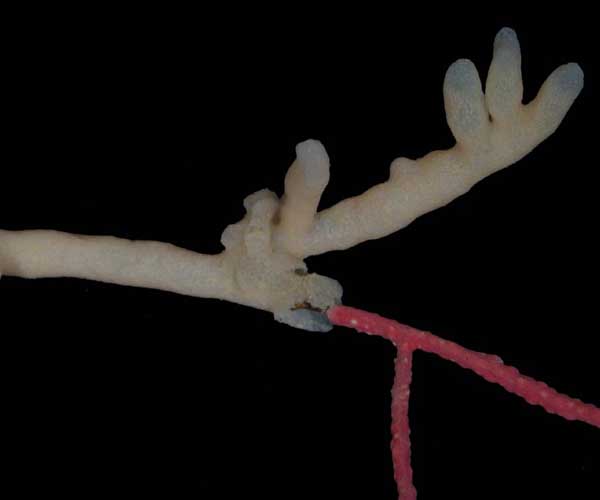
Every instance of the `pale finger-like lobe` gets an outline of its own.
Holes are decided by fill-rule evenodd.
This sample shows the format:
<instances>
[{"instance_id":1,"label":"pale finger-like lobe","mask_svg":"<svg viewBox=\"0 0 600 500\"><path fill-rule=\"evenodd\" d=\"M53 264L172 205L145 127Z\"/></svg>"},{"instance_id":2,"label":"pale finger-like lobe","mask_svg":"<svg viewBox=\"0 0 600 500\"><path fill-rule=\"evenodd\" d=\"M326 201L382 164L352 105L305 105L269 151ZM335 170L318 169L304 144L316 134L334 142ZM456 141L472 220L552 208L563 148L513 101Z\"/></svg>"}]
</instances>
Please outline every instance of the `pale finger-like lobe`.
<instances>
[{"instance_id":1,"label":"pale finger-like lobe","mask_svg":"<svg viewBox=\"0 0 600 500\"><path fill-rule=\"evenodd\" d=\"M489 117L479 76L473 63L465 59L461 59L452 64L447 71L444 82L444 98L447 120L451 130L458 143L468 149L475 148L486 143L489 136Z\"/></svg>"},{"instance_id":2,"label":"pale finger-like lobe","mask_svg":"<svg viewBox=\"0 0 600 500\"><path fill-rule=\"evenodd\" d=\"M315 195L318 199L329 181L329 158L324 147L319 141L313 140L306 140L296 146L297 161L303 175L303 181L307 189L314 191Z\"/></svg>"},{"instance_id":3,"label":"pale finger-like lobe","mask_svg":"<svg viewBox=\"0 0 600 500\"><path fill-rule=\"evenodd\" d=\"M583 88L584 78L583 71L577 63L570 63L561 66L554 70L544 83L535 99L527 107L527 115L532 127L541 141L555 131L558 126Z\"/></svg>"},{"instance_id":4,"label":"pale finger-like lobe","mask_svg":"<svg viewBox=\"0 0 600 500\"><path fill-rule=\"evenodd\" d=\"M285 179L285 193L281 205L279 216L280 220L277 233L278 244L288 252L298 256L303 255L303 244L306 236L312 228L321 196L329 181L329 158L324 147L319 141L307 140L297 145L296 150L297 157L288 172Z\"/></svg>"},{"instance_id":5,"label":"pale finger-like lobe","mask_svg":"<svg viewBox=\"0 0 600 500\"><path fill-rule=\"evenodd\" d=\"M497 35L494 42L493 58L489 70L486 82L486 103L491 116L494 121L503 124L511 122L516 116L522 103L523 93L523 86L521 68L521 54L519 42L516 34L511 28L503 28Z\"/></svg>"}]
</instances>

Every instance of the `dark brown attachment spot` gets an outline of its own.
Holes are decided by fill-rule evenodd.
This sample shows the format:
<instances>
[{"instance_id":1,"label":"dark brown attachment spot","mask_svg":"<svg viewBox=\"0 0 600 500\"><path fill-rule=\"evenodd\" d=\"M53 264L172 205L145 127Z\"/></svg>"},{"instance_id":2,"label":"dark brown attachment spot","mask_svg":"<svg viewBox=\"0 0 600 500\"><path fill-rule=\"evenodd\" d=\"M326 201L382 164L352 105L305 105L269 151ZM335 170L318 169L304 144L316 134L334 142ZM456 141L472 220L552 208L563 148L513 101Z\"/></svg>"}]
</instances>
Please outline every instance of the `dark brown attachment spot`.
<instances>
[{"instance_id":1,"label":"dark brown attachment spot","mask_svg":"<svg viewBox=\"0 0 600 500\"><path fill-rule=\"evenodd\" d=\"M296 303L292 309L292 310L305 309L317 312L323 312L323 310L317 307L311 305L308 301L304 301L304 302L297 304Z\"/></svg>"}]
</instances>

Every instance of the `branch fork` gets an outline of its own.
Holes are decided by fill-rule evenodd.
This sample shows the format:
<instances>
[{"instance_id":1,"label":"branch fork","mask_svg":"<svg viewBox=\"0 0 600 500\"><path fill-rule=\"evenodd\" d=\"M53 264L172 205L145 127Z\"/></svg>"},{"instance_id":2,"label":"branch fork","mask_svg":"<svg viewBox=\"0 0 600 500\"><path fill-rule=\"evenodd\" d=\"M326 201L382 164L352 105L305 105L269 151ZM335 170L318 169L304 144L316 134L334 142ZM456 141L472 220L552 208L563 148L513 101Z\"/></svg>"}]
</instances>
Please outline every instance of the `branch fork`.
<instances>
[{"instance_id":1,"label":"branch fork","mask_svg":"<svg viewBox=\"0 0 600 500\"><path fill-rule=\"evenodd\" d=\"M457 143L449 150L433 152L416 160L398 158L392 163L388 181L373 187L359 196L346 199L327 209L318 212L320 198L329 181L329 158L322 144L314 139L303 142L296 146L297 157L285 177L285 192L280 200L272 191L260 190L243 200L247 213L242 220L226 228L221 239L225 249L220 255L202 255L164 243L126 240L109 237L81 236L51 231L0 232L0 274L30 278L68 276L164 290L196 296L223 299L272 312L279 321L310 330L326 330L331 327L322 312L341 302L342 288L336 280L308 272L304 263L305 257L348 248L368 240L383 237L404 227L421 215L444 205L466 192L479 180L517 161L555 131L583 87L583 73L577 64L559 66L548 78L533 101L524 106L520 46L515 32L505 27L497 34L484 92L477 70L471 61L459 59L446 72L443 89L447 121Z\"/></svg>"}]
</instances>

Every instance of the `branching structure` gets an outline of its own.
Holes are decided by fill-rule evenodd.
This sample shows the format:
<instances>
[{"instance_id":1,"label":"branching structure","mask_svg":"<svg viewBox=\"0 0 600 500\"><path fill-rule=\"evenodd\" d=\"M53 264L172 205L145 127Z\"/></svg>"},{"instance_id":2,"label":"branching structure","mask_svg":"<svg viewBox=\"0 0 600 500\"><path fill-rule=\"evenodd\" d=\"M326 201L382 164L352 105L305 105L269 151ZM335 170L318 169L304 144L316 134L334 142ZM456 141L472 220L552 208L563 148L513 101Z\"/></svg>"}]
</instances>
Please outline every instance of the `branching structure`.
<instances>
[{"instance_id":1,"label":"branching structure","mask_svg":"<svg viewBox=\"0 0 600 500\"><path fill-rule=\"evenodd\" d=\"M201 255L166 243L126 240L110 237L82 236L50 231L0 231L0 274L30 278L68 276L127 285L154 288L195 296L222 299L272 312L277 320L307 330L326 331L332 328L331 321L346 325L336 314L341 310L342 287L335 280L309 272L303 260L310 256L351 247L367 240L383 237L404 227L421 215L444 205L466 192L481 179L517 161L555 131L583 87L583 73L577 64L567 64L558 68L549 76L532 102L523 105L520 47L515 33L507 27L498 33L484 91L476 69L469 60L458 60L447 70L443 89L447 120L457 144L449 150L433 152L417 160L399 158L392 163L388 181L322 211L317 210L321 196L329 181L329 158L321 143L309 139L296 147L297 157L285 177L285 194L280 198L269 190L260 190L244 199L246 214L242 220L227 227L220 238L225 249L220 255ZM394 400L394 442L397 482L406 499L416 496L410 477L407 412L412 350L424 346L413 344L404 346L398 345L396 392ZM503 373L511 390L519 383L519 374L509 370ZM587 422L598 426L597 409L585 407L593 414ZM493 357L481 358L483 365L498 364ZM559 404L568 407L571 400Z\"/></svg>"},{"instance_id":2,"label":"branching structure","mask_svg":"<svg viewBox=\"0 0 600 500\"><path fill-rule=\"evenodd\" d=\"M545 384L523 375L515 368L506 366L498 356L471 351L454 343L370 313L343 306L335 306L328 311L328 316L334 324L353 328L365 333L377 335L392 341L397 348L396 372L392 395L392 451L396 481L401 500L415 500L416 491L412 483L412 470L410 460L410 432L408 418L408 406L410 390L413 351L420 350L436 354L478 374L486 380L500 385L510 392L519 395L532 405L540 405L547 411L561 416L566 419L585 422L600 429L600 409L592 405L559 393Z\"/></svg>"}]
</instances>

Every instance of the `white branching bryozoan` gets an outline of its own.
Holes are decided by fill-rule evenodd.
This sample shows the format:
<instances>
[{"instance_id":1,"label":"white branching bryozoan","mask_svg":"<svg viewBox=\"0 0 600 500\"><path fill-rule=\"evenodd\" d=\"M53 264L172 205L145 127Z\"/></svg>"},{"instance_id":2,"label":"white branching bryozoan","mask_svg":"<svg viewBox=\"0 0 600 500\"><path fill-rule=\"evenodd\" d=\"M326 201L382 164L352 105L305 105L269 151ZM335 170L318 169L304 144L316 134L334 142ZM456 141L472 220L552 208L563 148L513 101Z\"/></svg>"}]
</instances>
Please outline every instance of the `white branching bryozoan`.
<instances>
[{"instance_id":1,"label":"white branching bryozoan","mask_svg":"<svg viewBox=\"0 0 600 500\"><path fill-rule=\"evenodd\" d=\"M546 80L535 99L527 105L522 104L523 91L520 48L515 32L505 27L496 36L492 60L484 91L476 69L469 60L457 60L447 71L443 89L447 120L457 144L449 150L433 152L417 160L398 158L391 164L389 180L321 212L317 211L320 198L329 180L329 158L321 143L309 139L296 147L297 158L285 177L285 192L282 198L265 189L245 198L246 217L226 228L221 239L225 249L220 255L202 255L165 243L145 241L132 241L110 237L82 236L46 230L20 231L0 231L0 274L29 278L54 277L75 277L119 284L160 289L194 296L223 299L272 312L279 321L310 330L325 330L331 327L320 312L341 302L342 288L336 280L308 272L303 260L309 256L348 248L367 240L383 237L404 227L419 216L444 205L466 192L479 180L517 161L554 132L583 87L583 73L577 64L566 64L556 69Z\"/></svg>"}]
</instances>

